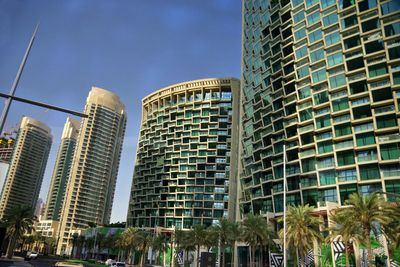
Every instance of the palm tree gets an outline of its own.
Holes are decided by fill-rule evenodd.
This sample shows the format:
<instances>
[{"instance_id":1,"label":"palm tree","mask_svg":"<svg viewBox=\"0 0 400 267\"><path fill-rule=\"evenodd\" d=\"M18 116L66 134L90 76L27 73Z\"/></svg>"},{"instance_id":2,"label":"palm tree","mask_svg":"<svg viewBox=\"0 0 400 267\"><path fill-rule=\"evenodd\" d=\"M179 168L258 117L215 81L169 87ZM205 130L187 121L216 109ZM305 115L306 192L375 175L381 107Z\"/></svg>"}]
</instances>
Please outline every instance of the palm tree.
<instances>
[{"instance_id":1,"label":"palm tree","mask_svg":"<svg viewBox=\"0 0 400 267\"><path fill-rule=\"evenodd\" d=\"M5 224L7 228L7 235L10 239L9 244L7 250L7 258L11 260L13 253L17 240L25 233L31 230L36 219L30 206L18 205L11 210L9 214L4 217Z\"/></svg>"},{"instance_id":2,"label":"palm tree","mask_svg":"<svg viewBox=\"0 0 400 267\"><path fill-rule=\"evenodd\" d=\"M356 237L354 239L366 246L368 253L368 260L370 263L373 259L370 235L371 231L377 232L381 231L385 233L389 232L390 224L393 220L393 209L378 192L363 196L357 193L349 195L349 199L344 203L350 206L340 208L335 211L336 215L349 223L351 222L353 225L351 229Z\"/></svg>"},{"instance_id":3,"label":"palm tree","mask_svg":"<svg viewBox=\"0 0 400 267\"><path fill-rule=\"evenodd\" d=\"M196 248L197 259L196 266L198 267L200 262L200 250L201 246L205 245L207 236L206 227L203 225L195 225L190 231L190 233L192 241Z\"/></svg>"},{"instance_id":4,"label":"palm tree","mask_svg":"<svg viewBox=\"0 0 400 267\"><path fill-rule=\"evenodd\" d=\"M72 247L70 257L71 259L74 258L74 251L76 247L79 236L78 233L74 233L72 236L72 241L71 239L72 245Z\"/></svg>"},{"instance_id":5,"label":"palm tree","mask_svg":"<svg viewBox=\"0 0 400 267\"><path fill-rule=\"evenodd\" d=\"M258 247L259 248L262 256L263 252L263 247L267 245L271 245L273 243L273 239L275 234L273 230L270 228L266 219L259 215L248 214L246 218L241 223L239 227L241 235L240 239L248 244L250 248L251 253L250 254L250 266L254 266L255 262L255 253ZM261 256L261 262L263 259Z\"/></svg>"},{"instance_id":6,"label":"palm tree","mask_svg":"<svg viewBox=\"0 0 400 267\"><path fill-rule=\"evenodd\" d=\"M286 224L287 226L286 233L284 233L282 228L280 231L280 235L282 239L284 234L286 234L286 247L291 248L296 248L296 253L297 257L300 261L301 266L304 266L305 257L308 251L313 248L314 242L318 241L322 241L322 236L320 232L320 228L322 225L321 219L317 217L312 214L314 208L308 205L295 207L293 206L289 206L286 218ZM283 218L280 219L283 221Z\"/></svg>"},{"instance_id":7,"label":"palm tree","mask_svg":"<svg viewBox=\"0 0 400 267\"><path fill-rule=\"evenodd\" d=\"M164 259L165 257L165 252L168 250L169 246L169 241L168 236L162 233L158 235L154 237L154 238L151 245L154 251L156 251L157 254L156 259L156 264L159 264L160 258L160 254L161 252L164 253Z\"/></svg>"},{"instance_id":8,"label":"palm tree","mask_svg":"<svg viewBox=\"0 0 400 267\"><path fill-rule=\"evenodd\" d=\"M152 238L150 233L146 231L142 230L140 230L135 233L133 241L134 245L135 248L141 253L140 264L139 266L142 267L144 266L145 260L145 255L148 249L151 244Z\"/></svg>"},{"instance_id":9,"label":"palm tree","mask_svg":"<svg viewBox=\"0 0 400 267\"><path fill-rule=\"evenodd\" d=\"M135 246L135 242L134 244L136 234L139 230L138 229L133 227L129 227L123 232L118 243L128 251L128 253L129 263L132 264L132 250Z\"/></svg>"},{"instance_id":10,"label":"palm tree","mask_svg":"<svg viewBox=\"0 0 400 267\"><path fill-rule=\"evenodd\" d=\"M105 248L106 238L105 234L99 232L96 236L96 242L95 246L97 246L97 252L96 259L99 259L99 255L101 258L101 254L104 248Z\"/></svg>"},{"instance_id":11,"label":"palm tree","mask_svg":"<svg viewBox=\"0 0 400 267\"><path fill-rule=\"evenodd\" d=\"M221 259L221 255L218 255L222 264L221 266L225 267L225 251L228 246L232 247L231 248L232 254L231 262L233 263L234 252L233 254L234 247L234 244L237 239L239 233L238 229L238 225L233 221L231 221L225 218L221 218L218 223L214 227L214 228L217 233L222 252L222 261Z\"/></svg>"},{"instance_id":12,"label":"palm tree","mask_svg":"<svg viewBox=\"0 0 400 267\"><path fill-rule=\"evenodd\" d=\"M194 251L196 248L191 235L192 231L185 231L178 229L179 230L175 230L174 237L174 241L176 245L178 251L180 250L184 250L186 256L185 256L183 261L188 262L189 251ZM171 263L172 261L172 256L171 258Z\"/></svg>"},{"instance_id":13,"label":"palm tree","mask_svg":"<svg viewBox=\"0 0 400 267\"><path fill-rule=\"evenodd\" d=\"M354 240L359 240L362 235L362 232L358 225L356 224L348 218L343 215L341 212L330 215L330 219L335 225L330 230L330 236L329 238L332 242L337 236L341 236L341 240L345 246L345 253L346 267L350 266L349 261L349 257L350 243Z\"/></svg>"}]
</instances>

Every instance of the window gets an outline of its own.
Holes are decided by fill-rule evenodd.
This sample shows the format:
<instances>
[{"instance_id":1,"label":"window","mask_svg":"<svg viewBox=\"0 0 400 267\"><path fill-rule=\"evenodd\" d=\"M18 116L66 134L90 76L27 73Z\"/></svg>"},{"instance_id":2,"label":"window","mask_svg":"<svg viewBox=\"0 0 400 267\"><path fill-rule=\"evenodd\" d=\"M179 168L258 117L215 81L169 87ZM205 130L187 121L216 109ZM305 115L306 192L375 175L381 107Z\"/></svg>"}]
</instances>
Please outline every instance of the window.
<instances>
[{"instance_id":1,"label":"window","mask_svg":"<svg viewBox=\"0 0 400 267\"><path fill-rule=\"evenodd\" d=\"M344 9L351 6L355 4L355 0L339 0L339 5L340 9Z\"/></svg>"},{"instance_id":2,"label":"window","mask_svg":"<svg viewBox=\"0 0 400 267\"><path fill-rule=\"evenodd\" d=\"M322 142L318 143L318 152L319 154L328 153L333 151L332 141L324 141L326 142Z\"/></svg>"},{"instance_id":3,"label":"window","mask_svg":"<svg viewBox=\"0 0 400 267\"><path fill-rule=\"evenodd\" d=\"M329 79L331 89L339 87L346 84L346 79L345 74L341 74L334 76Z\"/></svg>"},{"instance_id":4,"label":"window","mask_svg":"<svg viewBox=\"0 0 400 267\"><path fill-rule=\"evenodd\" d=\"M306 36L306 32L305 28L301 28L301 29L297 31L294 34L296 42L297 41L305 37Z\"/></svg>"},{"instance_id":5,"label":"window","mask_svg":"<svg viewBox=\"0 0 400 267\"><path fill-rule=\"evenodd\" d=\"M388 200L391 201L396 201L397 199L397 197L395 195L400 195L400 180L395 180L393 181L385 181L386 188L386 192L391 193L391 194L387 194ZM393 195L391 195L392 193Z\"/></svg>"},{"instance_id":6,"label":"window","mask_svg":"<svg viewBox=\"0 0 400 267\"><path fill-rule=\"evenodd\" d=\"M337 160L338 166L340 166L351 165L355 163L355 159L353 150L349 151L341 152L337 152Z\"/></svg>"},{"instance_id":7,"label":"window","mask_svg":"<svg viewBox=\"0 0 400 267\"><path fill-rule=\"evenodd\" d=\"M317 3L318 3L318 0L306 0L306 4L307 8L308 8L312 6Z\"/></svg>"},{"instance_id":8,"label":"window","mask_svg":"<svg viewBox=\"0 0 400 267\"><path fill-rule=\"evenodd\" d=\"M384 160L398 160L400 157L400 150L399 143L395 143L393 144L381 145L380 148L381 159Z\"/></svg>"},{"instance_id":9,"label":"window","mask_svg":"<svg viewBox=\"0 0 400 267\"><path fill-rule=\"evenodd\" d=\"M357 146L365 146L375 144L375 138L374 133L366 133L364 134L360 134L356 135L356 142Z\"/></svg>"},{"instance_id":10,"label":"window","mask_svg":"<svg viewBox=\"0 0 400 267\"><path fill-rule=\"evenodd\" d=\"M324 158L320 158L318 161L318 165L317 163L319 169L332 167L335 165L334 161L334 157L328 157Z\"/></svg>"},{"instance_id":11,"label":"window","mask_svg":"<svg viewBox=\"0 0 400 267\"><path fill-rule=\"evenodd\" d=\"M327 189L325 190L321 190L320 193L320 197L322 201L328 202L337 202L337 190L335 189Z\"/></svg>"},{"instance_id":12,"label":"window","mask_svg":"<svg viewBox=\"0 0 400 267\"><path fill-rule=\"evenodd\" d=\"M320 179L320 185L323 185L336 184L335 170L330 170L328 171L321 172L319 173Z\"/></svg>"},{"instance_id":13,"label":"window","mask_svg":"<svg viewBox=\"0 0 400 267\"><path fill-rule=\"evenodd\" d=\"M337 43L340 41L340 36L339 32L335 32L330 34L326 36L325 37L325 41L327 46Z\"/></svg>"},{"instance_id":14,"label":"window","mask_svg":"<svg viewBox=\"0 0 400 267\"><path fill-rule=\"evenodd\" d=\"M373 53L384 49L383 41L382 40L378 40L376 41L370 42L366 44L365 45L365 50L367 54Z\"/></svg>"},{"instance_id":15,"label":"window","mask_svg":"<svg viewBox=\"0 0 400 267\"><path fill-rule=\"evenodd\" d=\"M303 0L292 0L292 4L294 8L295 7L299 5L305 1Z\"/></svg>"},{"instance_id":16,"label":"window","mask_svg":"<svg viewBox=\"0 0 400 267\"><path fill-rule=\"evenodd\" d=\"M338 52L338 53L333 54L329 56L328 57L328 66L331 67L339 64L343 62L343 56L342 52Z\"/></svg>"},{"instance_id":17,"label":"window","mask_svg":"<svg viewBox=\"0 0 400 267\"><path fill-rule=\"evenodd\" d=\"M357 152L357 158L358 162L362 162L376 160L377 158L377 154L376 150L365 150L367 151L363 151Z\"/></svg>"},{"instance_id":18,"label":"window","mask_svg":"<svg viewBox=\"0 0 400 267\"><path fill-rule=\"evenodd\" d=\"M329 114L324 116L316 119L316 125L317 129L327 127L331 125L330 118Z\"/></svg>"},{"instance_id":19,"label":"window","mask_svg":"<svg viewBox=\"0 0 400 267\"><path fill-rule=\"evenodd\" d=\"M317 105L327 102L329 100L328 97L328 92L324 91L325 92L322 92L318 94L314 95L314 99L315 105Z\"/></svg>"},{"instance_id":20,"label":"window","mask_svg":"<svg viewBox=\"0 0 400 267\"><path fill-rule=\"evenodd\" d=\"M377 164L373 164L369 165L361 165L359 166L360 174L360 179L363 180L380 179L380 174L379 169Z\"/></svg>"},{"instance_id":21,"label":"window","mask_svg":"<svg viewBox=\"0 0 400 267\"><path fill-rule=\"evenodd\" d=\"M333 109L334 112L346 109L350 108L349 107L348 101L347 97L345 98L344 98L332 101L332 105Z\"/></svg>"},{"instance_id":22,"label":"window","mask_svg":"<svg viewBox=\"0 0 400 267\"><path fill-rule=\"evenodd\" d=\"M355 184L352 184L348 185L341 185L339 189L340 193L341 204L344 205L346 201L349 197L350 195L357 192L357 186Z\"/></svg>"},{"instance_id":23,"label":"window","mask_svg":"<svg viewBox=\"0 0 400 267\"><path fill-rule=\"evenodd\" d=\"M308 53L307 54L308 50L307 52L307 46L304 46L302 47L297 50L296 50L295 54L296 52L296 58L299 59L307 55Z\"/></svg>"},{"instance_id":24,"label":"window","mask_svg":"<svg viewBox=\"0 0 400 267\"><path fill-rule=\"evenodd\" d=\"M388 49L389 54L389 58L390 60L399 59L400 57L400 47L398 46L391 48Z\"/></svg>"},{"instance_id":25,"label":"window","mask_svg":"<svg viewBox=\"0 0 400 267\"><path fill-rule=\"evenodd\" d=\"M300 79L308 75L309 75L309 67L307 66L303 66L305 67L302 67L298 69L297 70L297 75L299 79Z\"/></svg>"},{"instance_id":26,"label":"window","mask_svg":"<svg viewBox=\"0 0 400 267\"><path fill-rule=\"evenodd\" d=\"M382 172L384 177L389 177L400 176L400 164L396 164L394 165L390 165L382 166Z\"/></svg>"},{"instance_id":27,"label":"window","mask_svg":"<svg viewBox=\"0 0 400 267\"><path fill-rule=\"evenodd\" d=\"M392 114L384 116L376 117L377 128L380 129L384 128L393 127L397 126L396 117L396 115Z\"/></svg>"},{"instance_id":28,"label":"window","mask_svg":"<svg viewBox=\"0 0 400 267\"><path fill-rule=\"evenodd\" d=\"M318 10L317 12L315 12L307 16L307 21L308 25L314 24L315 23L319 21L320 21L320 14Z\"/></svg>"},{"instance_id":29,"label":"window","mask_svg":"<svg viewBox=\"0 0 400 267\"><path fill-rule=\"evenodd\" d=\"M370 77L374 77L385 74L388 72L386 64L377 64L379 65L375 65L368 68L368 73Z\"/></svg>"},{"instance_id":30,"label":"window","mask_svg":"<svg viewBox=\"0 0 400 267\"><path fill-rule=\"evenodd\" d=\"M338 20L338 18L337 13L333 13L323 18L323 26L326 27L327 27L337 22Z\"/></svg>"},{"instance_id":31,"label":"window","mask_svg":"<svg viewBox=\"0 0 400 267\"><path fill-rule=\"evenodd\" d=\"M397 0L393 0L388 2L387 2L381 5L382 16L390 13L399 11L400 9L400 2Z\"/></svg>"},{"instance_id":32,"label":"window","mask_svg":"<svg viewBox=\"0 0 400 267\"><path fill-rule=\"evenodd\" d=\"M321 49L319 49L310 53L311 62L315 62L324 58L324 51L321 47Z\"/></svg>"},{"instance_id":33,"label":"window","mask_svg":"<svg viewBox=\"0 0 400 267\"><path fill-rule=\"evenodd\" d=\"M342 29L345 29L357 24L358 23L357 16L358 15L354 15L350 16L341 20L341 25Z\"/></svg>"},{"instance_id":34,"label":"window","mask_svg":"<svg viewBox=\"0 0 400 267\"><path fill-rule=\"evenodd\" d=\"M313 159L308 159L300 161L302 162L302 168L303 172L307 172L314 171L315 169L315 159L311 158Z\"/></svg>"},{"instance_id":35,"label":"window","mask_svg":"<svg viewBox=\"0 0 400 267\"><path fill-rule=\"evenodd\" d=\"M324 68L322 69L321 69L312 73L312 79L313 83L316 83L322 81L326 79L326 69Z\"/></svg>"},{"instance_id":36,"label":"window","mask_svg":"<svg viewBox=\"0 0 400 267\"><path fill-rule=\"evenodd\" d=\"M312 206L316 206L317 205L318 197L318 191L314 189L310 189L312 190L304 190L302 193L303 198L304 202L304 204L308 204Z\"/></svg>"},{"instance_id":37,"label":"window","mask_svg":"<svg viewBox=\"0 0 400 267\"><path fill-rule=\"evenodd\" d=\"M309 38L309 42L312 43L321 39L322 39L322 31L319 29L315 31L314 30L311 34L310 32L308 36Z\"/></svg>"},{"instance_id":38,"label":"window","mask_svg":"<svg viewBox=\"0 0 400 267\"><path fill-rule=\"evenodd\" d=\"M299 95L300 99L302 99L310 96L311 94L311 90L309 86L307 86L299 90Z\"/></svg>"},{"instance_id":39,"label":"window","mask_svg":"<svg viewBox=\"0 0 400 267\"><path fill-rule=\"evenodd\" d=\"M385 35L388 36L386 37L398 34L400 34L400 22L395 22L395 23L388 25L384 27L385 31Z\"/></svg>"},{"instance_id":40,"label":"window","mask_svg":"<svg viewBox=\"0 0 400 267\"><path fill-rule=\"evenodd\" d=\"M335 136L338 137L348 135L352 133L351 124L349 123L344 123L346 124L336 125L335 128Z\"/></svg>"},{"instance_id":41,"label":"window","mask_svg":"<svg viewBox=\"0 0 400 267\"><path fill-rule=\"evenodd\" d=\"M299 12L294 15L293 14L293 19L294 23L300 22L300 21L304 19L304 11L301 11Z\"/></svg>"},{"instance_id":42,"label":"window","mask_svg":"<svg viewBox=\"0 0 400 267\"><path fill-rule=\"evenodd\" d=\"M360 45L360 38L359 36L355 36L344 40L344 44L346 49L349 49L357 46Z\"/></svg>"},{"instance_id":43,"label":"window","mask_svg":"<svg viewBox=\"0 0 400 267\"><path fill-rule=\"evenodd\" d=\"M340 182L344 182L357 180L357 173L356 169L349 169L347 170L343 170L339 171L339 170L337 171L338 181Z\"/></svg>"},{"instance_id":44,"label":"window","mask_svg":"<svg viewBox=\"0 0 400 267\"><path fill-rule=\"evenodd\" d=\"M370 194L374 192L381 191L382 189L381 183L378 184L364 185L359 186L359 191L362 196L364 196Z\"/></svg>"},{"instance_id":45,"label":"window","mask_svg":"<svg viewBox=\"0 0 400 267\"><path fill-rule=\"evenodd\" d=\"M336 0L321 0L321 5L323 9L334 4L336 4Z\"/></svg>"},{"instance_id":46,"label":"window","mask_svg":"<svg viewBox=\"0 0 400 267\"><path fill-rule=\"evenodd\" d=\"M377 3L376 4L376 0L366 0L362 1L358 3L360 12L376 7Z\"/></svg>"},{"instance_id":47,"label":"window","mask_svg":"<svg viewBox=\"0 0 400 267\"><path fill-rule=\"evenodd\" d=\"M375 18L364 22L361 24L362 28L363 33L364 32L367 32L378 28L379 26L379 19L377 18Z\"/></svg>"},{"instance_id":48,"label":"window","mask_svg":"<svg viewBox=\"0 0 400 267\"><path fill-rule=\"evenodd\" d=\"M308 120L312 118L312 109L306 109L308 110L304 110L300 112L300 121L304 121Z\"/></svg>"},{"instance_id":49,"label":"window","mask_svg":"<svg viewBox=\"0 0 400 267\"><path fill-rule=\"evenodd\" d=\"M400 84L400 73L393 73L393 84L398 85L396 84ZM400 108L400 105L399 106Z\"/></svg>"}]
</instances>

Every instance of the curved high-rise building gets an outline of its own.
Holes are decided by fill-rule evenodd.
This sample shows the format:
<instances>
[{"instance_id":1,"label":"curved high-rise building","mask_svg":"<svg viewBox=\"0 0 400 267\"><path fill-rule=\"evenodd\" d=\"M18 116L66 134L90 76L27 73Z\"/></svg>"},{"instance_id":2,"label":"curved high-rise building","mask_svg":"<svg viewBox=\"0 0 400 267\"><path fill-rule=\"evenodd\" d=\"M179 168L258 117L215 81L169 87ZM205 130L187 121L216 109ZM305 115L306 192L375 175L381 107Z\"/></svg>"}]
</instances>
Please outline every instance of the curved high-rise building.
<instances>
[{"instance_id":1,"label":"curved high-rise building","mask_svg":"<svg viewBox=\"0 0 400 267\"><path fill-rule=\"evenodd\" d=\"M50 128L42 122L29 117L23 117L19 128L11 158L10 166L8 170L2 192L0 204L0 218L4 218L16 205L24 205L29 206L35 209L41 187L44 174L52 141L52 137Z\"/></svg>"},{"instance_id":2,"label":"curved high-rise building","mask_svg":"<svg viewBox=\"0 0 400 267\"><path fill-rule=\"evenodd\" d=\"M233 216L236 205L236 184L237 176L239 113L240 108L239 93L239 80L232 78L219 78L190 81L166 87L142 99L142 118L130 199L127 218L127 226L150 228L159 227L183 229L187 229L196 224L211 225L219 218L228 216L228 209Z\"/></svg>"},{"instance_id":3,"label":"curved high-rise building","mask_svg":"<svg viewBox=\"0 0 400 267\"><path fill-rule=\"evenodd\" d=\"M365 0L361 1L335 0L289 0L275 1L243 0L242 94L243 120L243 169L241 173L241 183L243 190L240 209L245 213L264 214L268 212L279 215L283 210L283 148L285 143L287 164L287 205L309 204L323 209L327 201L342 205L351 193L357 192L364 194L376 191L400 194L400 137L399 133L400 101L400 6L398 1Z\"/></svg>"},{"instance_id":4,"label":"curved high-rise building","mask_svg":"<svg viewBox=\"0 0 400 267\"><path fill-rule=\"evenodd\" d=\"M126 123L126 113L124 105L118 96L111 92L97 87L92 87L87 99L84 112L88 117L82 119L78 135L63 206L60 220L59 241L57 249L58 254L69 253L68 249L72 235L82 229L86 229L89 223L94 223L97 225L103 225L109 223L113 201L120 158Z\"/></svg>"},{"instance_id":5,"label":"curved high-rise building","mask_svg":"<svg viewBox=\"0 0 400 267\"><path fill-rule=\"evenodd\" d=\"M80 125L79 121L73 119L68 117L64 127L59 148L49 189L45 211L45 220L59 220L64 198L68 180L70 173L70 169L74 153L75 147Z\"/></svg>"}]
</instances>

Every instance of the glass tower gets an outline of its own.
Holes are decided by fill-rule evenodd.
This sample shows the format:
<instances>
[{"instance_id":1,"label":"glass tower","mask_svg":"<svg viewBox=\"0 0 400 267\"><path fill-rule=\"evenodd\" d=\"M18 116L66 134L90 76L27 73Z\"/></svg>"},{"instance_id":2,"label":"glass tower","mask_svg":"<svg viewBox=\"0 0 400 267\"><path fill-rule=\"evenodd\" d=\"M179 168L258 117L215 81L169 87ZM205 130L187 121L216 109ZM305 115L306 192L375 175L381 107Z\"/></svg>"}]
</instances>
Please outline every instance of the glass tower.
<instances>
[{"instance_id":1,"label":"glass tower","mask_svg":"<svg viewBox=\"0 0 400 267\"><path fill-rule=\"evenodd\" d=\"M239 96L239 80L231 78L208 79L185 82L164 88L144 98L142 102L142 119L127 219L127 226L150 228L160 227L182 229L188 229L197 224L211 225L222 217L228 217L228 213L234 215L236 204L236 192L238 148L239 111L240 107Z\"/></svg>"},{"instance_id":2,"label":"glass tower","mask_svg":"<svg viewBox=\"0 0 400 267\"><path fill-rule=\"evenodd\" d=\"M400 139L399 130L400 100L400 1L362 0L291 0L273 1L243 0L242 90L243 124L243 141L241 181L242 193L240 204L243 213L279 213L283 211L283 147L286 146L288 192L287 197L288 205L308 204L323 208L327 200L342 205L351 193L357 192L364 194L377 191L400 194Z\"/></svg>"},{"instance_id":3,"label":"glass tower","mask_svg":"<svg viewBox=\"0 0 400 267\"><path fill-rule=\"evenodd\" d=\"M51 131L48 126L41 122L29 117L23 117L18 131L12 154L10 163L2 191L0 206L0 218L7 216L12 209L19 205L29 206L35 209L42 183L43 177L47 162L52 140Z\"/></svg>"},{"instance_id":4,"label":"glass tower","mask_svg":"<svg viewBox=\"0 0 400 267\"><path fill-rule=\"evenodd\" d=\"M45 220L54 220L59 221L61 210L63 203L64 198L69 175L70 173L70 169L76 143L76 139L79 131L79 122L71 118L67 118L63 131L54 169L48 194L45 212Z\"/></svg>"},{"instance_id":5,"label":"glass tower","mask_svg":"<svg viewBox=\"0 0 400 267\"><path fill-rule=\"evenodd\" d=\"M108 224L110 219L119 164L122 145L125 132L126 118L125 108L119 97L112 92L96 87L92 87L87 99L84 112L89 117L82 119L77 139L64 201L60 218L59 240L57 250L57 254L69 254L72 246L70 241L74 233L79 233L81 229L86 229L89 223L100 225Z\"/></svg>"}]
</instances>

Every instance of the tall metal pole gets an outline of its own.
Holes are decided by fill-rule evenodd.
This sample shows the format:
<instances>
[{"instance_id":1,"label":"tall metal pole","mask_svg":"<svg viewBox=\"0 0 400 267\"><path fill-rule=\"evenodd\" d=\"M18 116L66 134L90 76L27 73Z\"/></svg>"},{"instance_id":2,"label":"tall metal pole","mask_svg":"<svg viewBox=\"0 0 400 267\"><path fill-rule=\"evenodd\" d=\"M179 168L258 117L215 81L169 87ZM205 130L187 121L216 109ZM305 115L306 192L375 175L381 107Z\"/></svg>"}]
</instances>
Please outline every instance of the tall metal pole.
<instances>
[{"instance_id":1,"label":"tall metal pole","mask_svg":"<svg viewBox=\"0 0 400 267\"><path fill-rule=\"evenodd\" d=\"M34 42L37 31L38 31L39 23L36 26L25 53L13 83L9 95L14 96L17 87L20 80L20 78L24 68L31 49ZM4 108L3 109L0 119L0 134L2 134L4 125L9 111L12 100L12 97L10 97L6 99Z\"/></svg>"},{"instance_id":2,"label":"tall metal pole","mask_svg":"<svg viewBox=\"0 0 400 267\"><path fill-rule=\"evenodd\" d=\"M284 178L283 187L283 203L284 201L283 210L283 266L286 267L287 258L286 239L286 190L287 186L286 175L286 147L284 143L283 148L283 180Z\"/></svg>"}]
</instances>

